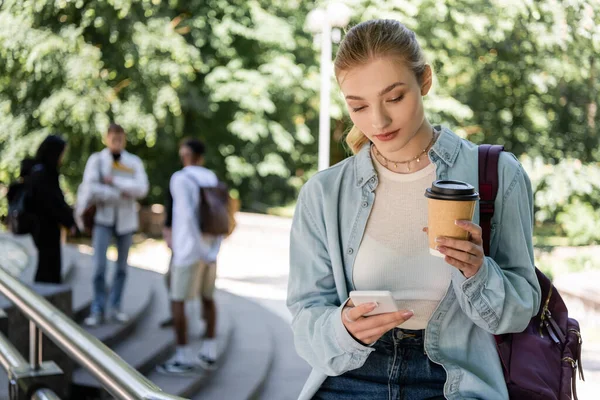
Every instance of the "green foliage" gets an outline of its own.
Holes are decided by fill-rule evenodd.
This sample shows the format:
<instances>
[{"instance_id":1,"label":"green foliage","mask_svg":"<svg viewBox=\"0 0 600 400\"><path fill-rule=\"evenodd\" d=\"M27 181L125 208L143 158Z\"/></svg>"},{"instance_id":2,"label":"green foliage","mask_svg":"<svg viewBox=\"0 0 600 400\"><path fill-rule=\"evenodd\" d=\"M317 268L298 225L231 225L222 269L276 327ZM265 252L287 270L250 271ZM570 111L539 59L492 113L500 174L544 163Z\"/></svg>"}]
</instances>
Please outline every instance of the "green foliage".
<instances>
[{"instance_id":1,"label":"green foliage","mask_svg":"<svg viewBox=\"0 0 600 400\"><path fill-rule=\"evenodd\" d=\"M600 242L600 211L594 208L589 204L581 203L580 201L576 201L566 207L564 212L561 212L558 216L557 220L561 225L573 245L586 245L592 243L596 243Z\"/></svg>"},{"instance_id":2,"label":"green foliage","mask_svg":"<svg viewBox=\"0 0 600 400\"><path fill-rule=\"evenodd\" d=\"M208 145L207 164L238 191L243 208L263 211L292 202L304 181L315 172L317 158L319 55L312 38L303 28L308 11L316 5L311 2L267 0L5 0L0 11L0 181L6 182L16 175L19 158L32 153L45 135L56 131L69 138L70 150L64 170L71 193L80 180L87 156L101 148L101 136L112 119L122 124L127 130L131 150L144 158L152 185L148 202L162 201L169 177L178 167L177 144L185 136L202 137ZM371 18L397 18L415 31L435 72L434 90L425 99L428 118L435 123L445 123L475 142L501 143L518 155L526 154L554 164L565 158L577 158L586 163L600 161L599 130L600 125L598 67L595 57L600 51L600 2L596 0L536 0L346 0L352 11L352 24ZM341 98L334 89L332 100L333 151L335 160L346 156L339 142L348 120ZM537 213L542 221L569 212L546 191ZM578 193L583 205L588 198ZM587 190L573 188L574 194Z\"/></svg>"},{"instance_id":3,"label":"green foliage","mask_svg":"<svg viewBox=\"0 0 600 400\"><path fill-rule=\"evenodd\" d=\"M585 162L600 160L599 134L600 114L597 109L600 98L599 66L596 58L600 51L600 2L579 0L560 2L556 0L491 0L422 0L416 1L354 0L356 7L366 11L357 13L355 21L384 16L398 19L415 31L433 66L436 77L432 95L427 98L426 105L431 121L448 123L474 142L502 144L517 155L526 154L554 161L569 157L578 158Z\"/></svg>"},{"instance_id":4,"label":"green foliage","mask_svg":"<svg viewBox=\"0 0 600 400\"><path fill-rule=\"evenodd\" d=\"M600 260L597 253L586 251L582 251L577 253L573 253L561 256L560 254L553 252L539 253L536 258L536 266L548 277L552 280L557 277L568 274L594 270L600 267Z\"/></svg>"},{"instance_id":5,"label":"green foliage","mask_svg":"<svg viewBox=\"0 0 600 400\"><path fill-rule=\"evenodd\" d=\"M533 158L525 157L522 162L530 177L535 194L535 220L540 224L557 222L572 244L579 245L600 241L600 191L600 166L596 164L583 165L579 160L566 159L555 165L546 165L541 158Z\"/></svg>"},{"instance_id":6,"label":"green foliage","mask_svg":"<svg viewBox=\"0 0 600 400\"><path fill-rule=\"evenodd\" d=\"M179 141L186 136L202 137L208 145L207 165L232 184L239 193L244 207L263 209L268 205L284 204L295 197L305 171L310 171L316 163L316 143L313 134L318 114L314 107L318 80L315 52L311 48L311 37L302 31L303 18L296 18L293 14L306 15L307 9L300 2L184 1L15 1L4 1L0 19L0 180L7 181L17 173L16 166L22 157L33 152L45 135L55 131L68 137L70 149L64 168L68 188L73 192L80 180L87 156L102 147L101 138L111 120L115 120L126 128L131 150L144 159L151 181L149 202L162 201L170 176L179 166L177 151Z\"/></svg>"}]
</instances>

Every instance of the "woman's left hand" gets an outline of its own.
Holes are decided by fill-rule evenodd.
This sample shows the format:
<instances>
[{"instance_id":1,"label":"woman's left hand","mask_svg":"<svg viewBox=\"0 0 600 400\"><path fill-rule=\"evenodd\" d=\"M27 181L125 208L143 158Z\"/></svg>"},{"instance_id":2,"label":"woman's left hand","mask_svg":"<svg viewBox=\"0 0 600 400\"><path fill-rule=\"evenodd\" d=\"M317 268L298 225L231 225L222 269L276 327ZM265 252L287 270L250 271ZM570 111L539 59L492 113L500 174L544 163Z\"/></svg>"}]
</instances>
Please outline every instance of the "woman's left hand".
<instances>
[{"instance_id":1,"label":"woman's left hand","mask_svg":"<svg viewBox=\"0 0 600 400\"><path fill-rule=\"evenodd\" d=\"M444 237L439 237L435 239L438 244L438 251L446 256L444 261L460 270L467 279L474 276L479 270L483 264L485 255L484 254L482 235L482 230L480 226L469 221L462 220L458 220L454 223L459 227L469 232L469 240L462 240Z\"/></svg>"}]
</instances>

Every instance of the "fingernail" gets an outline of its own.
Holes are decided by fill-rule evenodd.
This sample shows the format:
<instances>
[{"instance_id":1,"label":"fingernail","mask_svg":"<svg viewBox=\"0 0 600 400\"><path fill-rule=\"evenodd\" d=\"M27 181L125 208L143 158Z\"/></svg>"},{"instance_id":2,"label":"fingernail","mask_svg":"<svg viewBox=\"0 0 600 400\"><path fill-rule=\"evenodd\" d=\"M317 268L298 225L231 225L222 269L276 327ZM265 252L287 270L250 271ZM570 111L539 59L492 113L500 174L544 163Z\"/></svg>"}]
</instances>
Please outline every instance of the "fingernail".
<instances>
[{"instance_id":1,"label":"fingernail","mask_svg":"<svg viewBox=\"0 0 600 400\"><path fill-rule=\"evenodd\" d=\"M402 315L402 317L407 319L408 318L412 317L415 314L411 311L407 311L409 312L404 312Z\"/></svg>"},{"instance_id":2,"label":"fingernail","mask_svg":"<svg viewBox=\"0 0 600 400\"><path fill-rule=\"evenodd\" d=\"M377 302L373 302L369 304L369 308L373 309L377 307L378 307L378 303Z\"/></svg>"},{"instance_id":3,"label":"fingernail","mask_svg":"<svg viewBox=\"0 0 600 400\"><path fill-rule=\"evenodd\" d=\"M445 239L442 237L436 237L435 241L438 243L443 243Z\"/></svg>"},{"instance_id":4,"label":"fingernail","mask_svg":"<svg viewBox=\"0 0 600 400\"><path fill-rule=\"evenodd\" d=\"M455 220L455 224L459 226L462 225L463 225L463 221L461 220Z\"/></svg>"}]
</instances>

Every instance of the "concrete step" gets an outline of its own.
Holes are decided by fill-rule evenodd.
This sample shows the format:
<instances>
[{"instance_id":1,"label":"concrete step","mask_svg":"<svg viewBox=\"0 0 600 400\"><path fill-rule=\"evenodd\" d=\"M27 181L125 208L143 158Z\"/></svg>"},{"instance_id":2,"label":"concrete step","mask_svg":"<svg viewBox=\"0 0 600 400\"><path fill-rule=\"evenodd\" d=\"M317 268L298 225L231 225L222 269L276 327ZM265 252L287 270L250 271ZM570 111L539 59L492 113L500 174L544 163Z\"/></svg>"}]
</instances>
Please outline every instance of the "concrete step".
<instances>
[{"instance_id":1,"label":"concrete step","mask_svg":"<svg viewBox=\"0 0 600 400\"><path fill-rule=\"evenodd\" d=\"M62 278L65 283L70 281L75 270L78 264L78 261L80 257L80 254L76 247L69 245L65 245L62 249L63 266L62 271Z\"/></svg>"},{"instance_id":2,"label":"concrete step","mask_svg":"<svg viewBox=\"0 0 600 400\"><path fill-rule=\"evenodd\" d=\"M297 399L310 373L311 369L309 365L303 359L299 357L295 349L292 330L288 322L272 312L261 313L261 322L267 325L270 331L274 335L275 354L270 371L261 391L256 398L263 400L269 400L273 399L282 400L293 400Z\"/></svg>"},{"instance_id":3,"label":"concrete step","mask_svg":"<svg viewBox=\"0 0 600 400\"><path fill-rule=\"evenodd\" d=\"M263 319L268 311L257 304L244 298L227 293L231 307L235 310L235 318L233 322L233 333L230 345L227 350L220 368L213 372L202 388L192 396L192 400L219 400L226 399L245 400L256 399L266 381L273 362L275 349L275 334L268 325L263 323Z\"/></svg>"},{"instance_id":4,"label":"concrete step","mask_svg":"<svg viewBox=\"0 0 600 400\"><path fill-rule=\"evenodd\" d=\"M162 275L156 273L143 271L153 277L140 285L149 289L152 294L150 304L133 331L130 336L112 346L113 350L126 362L142 373L145 374L166 392L180 394L185 396L195 392L205 379L204 375L188 378L175 378L160 375L155 371L155 367L169 358L175 352L174 333L172 328L163 329L159 327L160 323L169 316L169 300ZM226 301L221 301L221 293L217 292L216 297L220 312L218 320L218 332L222 332L219 338L220 355L227 347L231 331L231 318L227 309ZM101 389L99 382L83 369L79 369L74 372L73 382L79 390L85 388ZM191 345L200 348L200 338L203 333L204 327L199 322L192 320L191 315L199 315L192 305L187 310L190 317L190 335Z\"/></svg>"},{"instance_id":5,"label":"concrete step","mask_svg":"<svg viewBox=\"0 0 600 400\"><path fill-rule=\"evenodd\" d=\"M93 285L92 281L94 273L94 269L91 256L86 254L80 254L80 256L76 262L76 266L66 282L71 286L72 290L73 317L76 322L82 322L84 318L88 316L93 296Z\"/></svg>"},{"instance_id":6,"label":"concrete step","mask_svg":"<svg viewBox=\"0 0 600 400\"><path fill-rule=\"evenodd\" d=\"M33 241L30 235L17 236L4 232L0 232L0 251L2 267L14 276L21 276L24 271L36 265L37 255Z\"/></svg>"},{"instance_id":7,"label":"concrete step","mask_svg":"<svg viewBox=\"0 0 600 400\"><path fill-rule=\"evenodd\" d=\"M165 301L166 294L161 296L158 286L162 281L162 276L159 274L130 267L128 280L123 299L124 311L129 313L132 318L128 324L106 324L96 328L83 328L97 337L103 338L116 353L128 363L142 372L152 368L157 359L164 357L163 353L170 351L172 345L173 335L166 331L158 329L158 323L153 323L161 317L154 315L161 310L161 302ZM78 368L73 374L73 383L78 386L100 388L100 384L86 371Z\"/></svg>"},{"instance_id":8,"label":"concrete step","mask_svg":"<svg viewBox=\"0 0 600 400\"><path fill-rule=\"evenodd\" d=\"M151 272L132 267L129 267L127 280L125 286L122 303L122 310L130 316L130 320L126 323L116 323L108 321L100 326L92 328L83 326L84 329L108 346L112 347L130 335L135 330L136 325L146 312L150 312L152 293L153 295L152 285L155 280L156 273ZM84 282L78 281L74 281L73 287L91 285L91 281ZM112 273L108 273L107 276L112 278Z\"/></svg>"}]
</instances>

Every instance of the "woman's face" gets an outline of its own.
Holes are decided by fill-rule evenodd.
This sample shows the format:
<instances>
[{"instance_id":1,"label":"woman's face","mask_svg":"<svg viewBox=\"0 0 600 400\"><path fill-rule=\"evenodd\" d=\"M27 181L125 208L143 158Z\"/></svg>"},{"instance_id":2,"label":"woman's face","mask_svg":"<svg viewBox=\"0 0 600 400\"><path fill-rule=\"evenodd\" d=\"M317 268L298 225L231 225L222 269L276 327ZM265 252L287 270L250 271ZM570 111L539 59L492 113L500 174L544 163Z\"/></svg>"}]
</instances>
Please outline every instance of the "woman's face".
<instances>
[{"instance_id":1,"label":"woman's face","mask_svg":"<svg viewBox=\"0 0 600 400\"><path fill-rule=\"evenodd\" d=\"M400 150L415 136L424 121L424 113L422 101L422 96L426 95L431 85L431 74L429 66L426 70L422 86L418 81L413 71L397 60L389 57L371 60L368 64L356 67L340 73L338 79L352 121L377 147L380 151L391 154Z\"/></svg>"}]
</instances>

